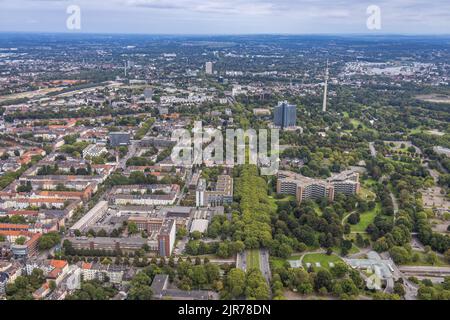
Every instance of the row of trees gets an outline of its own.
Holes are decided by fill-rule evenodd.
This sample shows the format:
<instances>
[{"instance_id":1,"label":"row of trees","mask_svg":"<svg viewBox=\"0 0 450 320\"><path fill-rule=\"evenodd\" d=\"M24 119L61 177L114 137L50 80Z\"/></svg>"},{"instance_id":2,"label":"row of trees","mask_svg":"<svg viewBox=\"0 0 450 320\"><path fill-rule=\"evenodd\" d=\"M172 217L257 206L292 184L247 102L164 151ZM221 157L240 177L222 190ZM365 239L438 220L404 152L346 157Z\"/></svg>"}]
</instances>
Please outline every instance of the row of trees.
<instances>
[{"instance_id":1,"label":"row of trees","mask_svg":"<svg viewBox=\"0 0 450 320\"><path fill-rule=\"evenodd\" d=\"M214 242L206 243L202 241L196 240L192 240L187 243L185 248L185 252L190 255L194 255L214 254L222 258L228 258L244 250L246 245L241 240L233 241L226 240L222 242Z\"/></svg>"},{"instance_id":2,"label":"row of trees","mask_svg":"<svg viewBox=\"0 0 450 320\"><path fill-rule=\"evenodd\" d=\"M287 266L278 267L274 268L274 272L272 282L272 286L275 299L283 299L283 288L288 288L296 291L302 294L314 294L325 295L330 294L343 299L349 299L354 298L364 291L365 287L365 283L358 271L350 269L344 262L337 262L334 267L329 270L321 268L316 271L312 268L305 270L301 268L294 269Z\"/></svg>"},{"instance_id":3,"label":"row of trees","mask_svg":"<svg viewBox=\"0 0 450 320\"><path fill-rule=\"evenodd\" d=\"M248 300L264 300L270 298L270 290L269 286L261 273L259 269L250 269L246 272L240 269L231 269L224 279L224 287L221 293L221 297L224 299L234 299L245 298Z\"/></svg>"},{"instance_id":4,"label":"row of trees","mask_svg":"<svg viewBox=\"0 0 450 320\"><path fill-rule=\"evenodd\" d=\"M266 180L259 176L258 170L255 165L245 165L235 168L235 200L239 205L240 214L233 213L232 225L234 226L233 238L244 242L245 246L249 249L262 247L267 247L272 239L271 228L271 217L275 212L274 208L270 204L268 196L268 189Z\"/></svg>"}]
</instances>

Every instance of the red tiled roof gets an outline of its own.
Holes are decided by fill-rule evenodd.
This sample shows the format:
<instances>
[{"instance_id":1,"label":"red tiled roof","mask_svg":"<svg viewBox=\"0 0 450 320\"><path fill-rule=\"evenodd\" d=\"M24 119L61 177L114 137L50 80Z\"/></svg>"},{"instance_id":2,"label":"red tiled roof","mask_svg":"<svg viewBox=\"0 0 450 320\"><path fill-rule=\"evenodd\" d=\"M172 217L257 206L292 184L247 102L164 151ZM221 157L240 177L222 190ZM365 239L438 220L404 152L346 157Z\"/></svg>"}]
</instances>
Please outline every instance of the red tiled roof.
<instances>
[{"instance_id":1,"label":"red tiled roof","mask_svg":"<svg viewBox=\"0 0 450 320\"><path fill-rule=\"evenodd\" d=\"M62 272L63 271L59 268L56 268L54 269L49 273L47 277L53 279L59 278L58 277Z\"/></svg>"},{"instance_id":2,"label":"red tiled roof","mask_svg":"<svg viewBox=\"0 0 450 320\"><path fill-rule=\"evenodd\" d=\"M13 229L15 229L28 230L29 226L25 224L16 224L4 223L0 223L0 229L8 230Z\"/></svg>"},{"instance_id":3,"label":"red tiled roof","mask_svg":"<svg viewBox=\"0 0 450 320\"><path fill-rule=\"evenodd\" d=\"M9 215L31 215L35 216L38 215L38 211L32 210L11 210L6 213Z\"/></svg>"},{"instance_id":4,"label":"red tiled roof","mask_svg":"<svg viewBox=\"0 0 450 320\"><path fill-rule=\"evenodd\" d=\"M82 269L91 269L92 267L92 263L88 263L84 262L82 264Z\"/></svg>"},{"instance_id":5,"label":"red tiled roof","mask_svg":"<svg viewBox=\"0 0 450 320\"><path fill-rule=\"evenodd\" d=\"M62 269L68 264L67 261L63 260L51 260L50 263L50 265L54 267L54 268L58 268Z\"/></svg>"}]
</instances>

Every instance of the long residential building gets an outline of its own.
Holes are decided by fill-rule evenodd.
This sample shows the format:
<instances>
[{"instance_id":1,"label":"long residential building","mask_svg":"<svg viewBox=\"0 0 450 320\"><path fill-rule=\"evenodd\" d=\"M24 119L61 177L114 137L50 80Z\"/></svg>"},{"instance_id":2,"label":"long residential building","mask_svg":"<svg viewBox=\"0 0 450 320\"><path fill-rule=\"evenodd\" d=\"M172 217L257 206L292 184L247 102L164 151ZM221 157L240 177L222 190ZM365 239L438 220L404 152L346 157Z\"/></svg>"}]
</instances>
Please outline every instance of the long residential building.
<instances>
[{"instance_id":1,"label":"long residential building","mask_svg":"<svg viewBox=\"0 0 450 320\"><path fill-rule=\"evenodd\" d=\"M209 206L221 206L225 204L231 204L233 200L233 180L230 176L226 175L219 175L216 183L212 190L207 190L207 182L203 179L199 179L198 186L196 192L196 207Z\"/></svg>"},{"instance_id":2,"label":"long residential building","mask_svg":"<svg viewBox=\"0 0 450 320\"><path fill-rule=\"evenodd\" d=\"M171 205L175 203L180 187L175 184L170 185L127 185L114 187L111 192L110 201L117 205L133 205L156 206Z\"/></svg>"},{"instance_id":3,"label":"long residential building","mask_svg":"<svg viewBox=\"0 0 450 320\"><path fill-rule=\"evenodd\" d=\"M88 263L84 262L80 264L84 281L98 280L103 281L107 278L109 279L109 282L116 284L121 284L122 282L123 276L126 269L125 266L108 264L106 265L98 263Z\"/></svg>"},{"instance_id":4,"label":"long residential building","mask_svg":"<svg viewBox=\"0 0 450 320\"><path fill-rule=\"evenodd\" d=\"M70 234L74 234L77 230L81 232L85 230L88 227L93 224L101 218L106 212L108 208L108 202L106 201L100 201L88 212L70 228Z\"/></svg>"},{"instance_id":5,"label":"long residential building","mask_svg":"<svg viewBox=\"0 0 450 320\"><path fill-rule=\"evenodd\" d=\"M71 242L74 249L115 251L119 250L125 252L134 252L143 248L144 245L148 246L149 250L155 254L163 257L167 257L171 255L175 244L176 234L176 223L175 219L166 219L162 221L156 221L151 227L151 229L147 229L149 234L147 238L137 236L116 238L112 237L73 237L67 239ZM147 221L146 227L150 227L148 224L151 221ZM140 230L143 226L139 226Z\"/></svg>"},{"instance_id":6,"label":"long residential building","mask_svg":"<svg viewBox=\"0 0 450 320\"><path fill-rule=\"evenodd\" d=\"M348 195L356 194L360 191L359 177L359 173L349 170L335 175L327 179L315 179L303 176L303 175L287 171L279 171L277 183L277 193L284 194L294 195L299 203L307 199L315 199L326 198L332 202L335 198L336 194L342 193Z\"/></svg>"}]
</instances>

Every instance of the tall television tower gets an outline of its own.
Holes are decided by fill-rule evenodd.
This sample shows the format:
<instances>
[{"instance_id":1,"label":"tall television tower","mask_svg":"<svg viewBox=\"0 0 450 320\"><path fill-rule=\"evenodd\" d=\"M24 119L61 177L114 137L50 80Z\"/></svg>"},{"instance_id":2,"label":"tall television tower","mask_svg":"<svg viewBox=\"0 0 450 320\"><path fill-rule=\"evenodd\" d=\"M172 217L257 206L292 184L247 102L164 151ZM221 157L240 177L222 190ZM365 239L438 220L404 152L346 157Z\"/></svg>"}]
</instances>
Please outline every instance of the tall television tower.
<instances>
[{"instance_id":1,"label":"tall television tower","mask_svg":"<svg viewBox=\"0 0 450 320\"><path fill-rule=\"evenodd\" d=\"M322 111L325 112L327 111L327 98L328 82L329 74L328 59L327 61L327 65L325 73L325 85L324 89L323 106Z\"/></svg>"}]
</instances>

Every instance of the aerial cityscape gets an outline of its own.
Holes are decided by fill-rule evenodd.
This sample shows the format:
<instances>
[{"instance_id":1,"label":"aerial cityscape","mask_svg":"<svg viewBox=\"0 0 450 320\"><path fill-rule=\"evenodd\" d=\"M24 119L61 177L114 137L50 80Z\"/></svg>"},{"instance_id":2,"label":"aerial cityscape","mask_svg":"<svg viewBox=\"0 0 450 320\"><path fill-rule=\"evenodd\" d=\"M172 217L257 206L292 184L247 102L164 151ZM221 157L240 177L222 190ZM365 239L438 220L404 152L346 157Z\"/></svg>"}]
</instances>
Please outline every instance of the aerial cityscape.
<instances>
[{"instance_id":1,"label":"aerial cityscape","mask_svg":"<svg viewBox=\"0 0 450 320\"><path fill-rule=\"evenodd\" d=\"M386 33L349 34L342 30L318 34L290 31L260 34L242 26L243 33L221 31L207 34L190 27L165 34L131 29L132 21L124 19L124 32L106 32L88 21L94 7L83 17L83 7L61 0L48 5L61 6L61 30L50 31L54 21L28 29L0 22L0 300L450 300L450 35L450 25L443 23L441 33L431 23L429 34L405 35L395 26ZM143 10L160 10L171 3L164 1L129 1ZM187 4L199 6L201 1L173 1L173 11L188 11ZM226 1L204 1L223 4L193 13L216 15ZM379 11L364 7L361 18L364 28L372 25L364 20ZM248 5L269 11L271 1L252 1ZM14 17L14 0L0 3ZM242 23L240 14L232 10L236 24Z\"/></svg>"}]
</instances>

